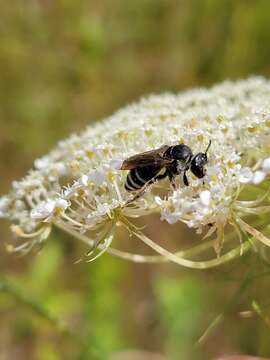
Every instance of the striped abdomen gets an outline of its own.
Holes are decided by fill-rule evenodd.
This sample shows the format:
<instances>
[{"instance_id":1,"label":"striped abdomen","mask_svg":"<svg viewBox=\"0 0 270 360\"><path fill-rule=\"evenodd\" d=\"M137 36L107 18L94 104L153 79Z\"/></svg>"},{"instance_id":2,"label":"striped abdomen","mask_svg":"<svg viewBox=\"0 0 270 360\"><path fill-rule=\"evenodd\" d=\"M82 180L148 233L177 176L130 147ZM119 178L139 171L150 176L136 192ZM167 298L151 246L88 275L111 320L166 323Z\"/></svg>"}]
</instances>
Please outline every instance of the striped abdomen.
<instances>
[{"instance_id":1,"label":"striped abdomen","mask_svg":"<svg viewBox=\"0 0 270 360\"><path fill-rule=\"evenodd\" d=\"M129 174L127 176L125 184L125 189L130 192L137 191L141 189L144 185L154 179L158 174L162 168L159 166L160 167L150 166L146 166L144 167L140 167L130 170Z\"/></svg>"}]
</instances>

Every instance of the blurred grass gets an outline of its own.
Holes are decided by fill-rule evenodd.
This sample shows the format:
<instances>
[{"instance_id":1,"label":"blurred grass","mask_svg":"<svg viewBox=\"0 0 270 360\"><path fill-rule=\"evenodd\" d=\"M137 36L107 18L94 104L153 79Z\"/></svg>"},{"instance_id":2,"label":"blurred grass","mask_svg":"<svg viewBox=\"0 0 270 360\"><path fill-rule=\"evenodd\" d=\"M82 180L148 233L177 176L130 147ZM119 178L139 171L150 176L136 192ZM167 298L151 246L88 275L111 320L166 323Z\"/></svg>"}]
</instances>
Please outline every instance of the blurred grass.
<instances>
[{"instance_id":1,"label":"blurred grass","mask_svg":"<svg viewBox=\"0 0 270 360\"><path fill-rule=\"evenodd\" d=\"M201 282L195 280L191 277L183 277L180 282L179 279L170 279L166 276L164 279L160 279L156 285L157 289L157 297L160 302L160 307L159 311L164 334L167 334L164 343L166 351L171 359L179 359L181 353L181 358L186 359L192 359L199 358L199 355L194 346L198 337L198 325L203 317L206 303L206 295L204 287L202 287ZM192 322L190 316L192 313Z\"/></svg>"},{"instance_id":2,"label":"blurred grass","mask_svg":"<svg viewBox=\"0 0 270 360\"><path fill-rule=\"evenodd\" d=\"M119 1L29 0L25 2L14 0L10 2L1 1L0 34L0 174L1 194L9 189L11 180L21 178L31 166L34 159L47 151L60 139L94 121L102 118L142 95L155 92L178 91L194 86L208 85L227 78L241 78L253 74L270 75L270 4L268 0L185 0L177 1L157 0ZM6 224L2 225L1 278L13 287L2 289L0 296L0 358L7 359L109 359L110 355L122 349L140 349L166 354L167 359L209 359L217 355L231 352L270 356L269 328L265 320L269 307L259 307L264 313L257 314L253 311L250 318L240 318L239 312L253 309L251 305L267 303L269 290L268 263L248 256L221 269L202 273L187 271L172 265L153 266L129 264L106 255L95 263L72 265L84 251L82 245L58 232L54 233L41 253L22 258L8 255L3 246L11 238ZM217 315L224 312L226 305L243 280L248 268L258 275L241 297L232 306L222 322L200 347L195 348L196 341ZM161 230L157 222L149 223L151 236L162 235L164 243L175 238L176 231Z\"/></svg>"}]
</instances>

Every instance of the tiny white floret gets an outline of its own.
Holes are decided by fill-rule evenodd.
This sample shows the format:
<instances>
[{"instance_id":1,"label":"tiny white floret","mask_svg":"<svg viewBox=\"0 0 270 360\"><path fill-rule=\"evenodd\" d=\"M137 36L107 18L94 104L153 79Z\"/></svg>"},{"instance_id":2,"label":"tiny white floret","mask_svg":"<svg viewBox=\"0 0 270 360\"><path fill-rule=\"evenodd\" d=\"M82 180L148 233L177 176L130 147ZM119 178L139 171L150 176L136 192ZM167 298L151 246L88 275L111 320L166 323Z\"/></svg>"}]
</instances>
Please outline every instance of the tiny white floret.
<instances>
[{"instance_id":1,"label":"tiny white floret","mask_svg":"<svg viewBox=\"0 0 270 360\"><path fill-rule=\"evenodd\" d=\"M266 158L263 162L262 167L263 171L268 172L270 172L270 157L268 158Z\"/></svg>"},{"instance_id":2,"label":"tiny white floret","mask_svg":"<svg viewBox=\"0 0 270 360\"><path fill-rule=\"evenodd\" d=\"M206 190L205 190L201 192L200 195L200 199L202 204L206 206L209 206L211 199L211 195L210 191Z\"/></svg>"},{"instance_id":3,"label":"tiny white floret","mask_svg":"<svg viewBox=\"0 0 270 360\"><path fill-rule=\"evenodd\" d=\"M253 182L255 185L259 184L265 179L266 175L263 171L256 171L253 176Z\"/></svg>"}]
</instances>

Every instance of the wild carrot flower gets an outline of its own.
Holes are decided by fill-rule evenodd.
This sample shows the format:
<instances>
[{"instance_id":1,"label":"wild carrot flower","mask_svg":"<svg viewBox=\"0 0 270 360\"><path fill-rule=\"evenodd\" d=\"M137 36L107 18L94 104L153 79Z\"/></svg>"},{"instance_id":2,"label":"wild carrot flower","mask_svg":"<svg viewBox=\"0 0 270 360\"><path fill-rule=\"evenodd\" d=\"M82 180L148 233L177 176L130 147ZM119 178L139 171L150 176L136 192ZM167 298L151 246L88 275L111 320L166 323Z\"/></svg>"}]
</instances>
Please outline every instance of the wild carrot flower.
<instances>
[{"instance_id":1,"label":"wild carrot flower","mask_svg":"<svg viewBox=\"0 0 270 360\"><path fill-rule=\"evenodd\" d=\"M47 155L35 161L33 169L20 181L15 181L9 194L0 198L0 217L10 219L13 234L24 241L17 246L8 247L15 251L29 251L34 245L42 242L49 236L51 228L55 226L90 245L94 253L92 260L106 251L112 254L138 262L170 260L187 267L204 268L218 265L242 254L260 243L270 247L270 240L267 236L269 229L270 199L269 195L270 175L270 81L260 78L251 78L247 80L232 82L227 81L210 89L195 89L177 95L167 94L150 96L119 111L102 122L89 127L79 135L75 134L60 143ZM124 159L135 154L162 146L183 143L191 147L193 153L203 152L211 138L212 143L208 154L207 175L201 180L188 173L190 186L185 186L180 175L177 180L177 189L173 191L166 180L157 184L165 188L167 192L156 193L156 184L150 185L145 195L133 202L127 203L131 196L124 187L127 172L119 170ZM201 243L186 252L171 253L146 236L132 224L132 219L152 213L159 213L161 218L171 224L182 222L206 238L214 238ZM124 252L110 247L114 235L115 227L120 225L127 227L136 236L160 254L156 256L146 256ZM198 254L213 245L218 253L213 259L200 261L190 259L194 253ZM223 244L233 238L240 240L224 254Z\"/></svg>"}]
</instances>

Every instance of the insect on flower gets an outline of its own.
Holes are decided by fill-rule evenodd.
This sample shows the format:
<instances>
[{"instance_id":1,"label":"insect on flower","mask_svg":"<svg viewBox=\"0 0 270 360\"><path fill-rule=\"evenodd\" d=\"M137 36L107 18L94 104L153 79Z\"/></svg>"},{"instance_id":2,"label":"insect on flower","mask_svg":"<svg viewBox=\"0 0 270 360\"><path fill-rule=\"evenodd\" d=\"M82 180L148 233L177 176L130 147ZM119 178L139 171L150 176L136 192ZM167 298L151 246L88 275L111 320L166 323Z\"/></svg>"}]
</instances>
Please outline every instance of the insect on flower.
<instances>
[{"instance_id":1,"label":"insect on flower","mask_svg":"<svg viewBox=\"0 0 270 360\"><path fill-rule=\"evenodd\" d=\"M13 181L11 191L0 199L0 218L10 219L14 241L7 250L25 253L44 242L49 236L51 229L56 227L82 241L96 251L91 261L106 252L124 259L139 262L157 262L172 261L182 266L199 269L211 268L225 263L255 248L251 243L256 241L256 249L270 247L269 227L270 195L270 80L256 77L235 82L226 81L209 89L195 89L179 94L153 95L123 109L98 124L89 127L80 134L74 134L59 143L50 153L35 161L34 167L21 181ZM171 225L181 222L203 236L204 244L193 245L187 252L170 252L145 235L132 221L150 214L160 214L160 219ZM135 254L110 247L118 226L123 226L131 234L153 249L158 255ZM165 197L163 191L151 193L151 185L162 179L169 180L172 187L176 188L176 180L180 179L183 184ZM151 195L138 202L135 207L127 205L143 195L145 190ZM214 247L219 257L213 256L211 249L207 260L207 251ZM150 151L142 152L142 144ZM122 158L129 152L135 156ZM192 174L195 178L192 182L187 178ZM208 160L209 151L215 155ZM120 170L127 170L126 178ZM176 143L180 138L182 145Z\"/></svg>"},{"instance_id":2,"label":"insect on flower","mask_svg":"<svg viewBox=\"0 0 270 360\"><path fill-rule=\"evenodd\" d=\"M165 145L157 149L152 150L137 154L126 159L121 166L121 170L130 170L127 176L125 184L125 189L129 192L134 192L138 193L128 202L131 202L141 197L147 188L147 186L165 178L168 177L173 189L176 189L175 176L183 174L183 181L186 186L189 186L189 184L186 173L190 169L193 174L198 178L203 178L207 172L204 166L208 163L207 154L211 144L211 139L204 153L200 152L195 155L194 156L189 146L183 144L171 146Z\"/></svg>"}]
</instances>

